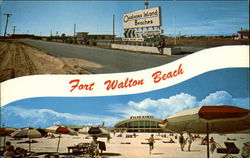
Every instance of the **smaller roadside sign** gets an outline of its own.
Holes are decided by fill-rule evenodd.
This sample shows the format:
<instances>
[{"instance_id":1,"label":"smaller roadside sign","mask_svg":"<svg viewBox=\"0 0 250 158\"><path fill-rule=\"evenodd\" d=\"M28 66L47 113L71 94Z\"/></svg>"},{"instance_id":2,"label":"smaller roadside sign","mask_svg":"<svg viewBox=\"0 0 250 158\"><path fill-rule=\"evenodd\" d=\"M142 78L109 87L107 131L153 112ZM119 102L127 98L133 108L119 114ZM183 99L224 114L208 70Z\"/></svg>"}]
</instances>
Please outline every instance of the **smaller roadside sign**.
<instances>
[{"instance_id":1,"label":"smaller roadside sign","mask_svg":"<svg viewBox=\"0 0 250 158\"><path fill-rule=\"evenodd\" d=\"M140 42L144 41L144 38L122 38L122 41L142 41Z\"/></svg>"},{"instance_id":2,"label":"smaller roadside sign","mask_svg":"<svg viewBox=\"0 0 250 158\"><path fill-rule=\"evenodd\" d=\"M161 29L157 29L159 30L142 30L133 32L136 34L134 35L141 36L150 36L159 35L163 33L163 30Z\"/></svg>"}]
</instances>

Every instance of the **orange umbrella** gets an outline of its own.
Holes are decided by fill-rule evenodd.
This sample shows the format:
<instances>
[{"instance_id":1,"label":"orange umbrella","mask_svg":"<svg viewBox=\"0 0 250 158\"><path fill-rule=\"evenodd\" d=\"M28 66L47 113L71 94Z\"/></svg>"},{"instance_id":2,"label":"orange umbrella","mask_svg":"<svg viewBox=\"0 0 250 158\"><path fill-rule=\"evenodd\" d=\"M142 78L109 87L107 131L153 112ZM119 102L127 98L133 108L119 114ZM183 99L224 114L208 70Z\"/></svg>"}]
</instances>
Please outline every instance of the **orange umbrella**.
<instances>
[{"instance_id":1,"label":"orange umbrella","mask_svg":"<svg viewBox=\"0 0 250 158\"><path fill-rule=\"evenodd\" d=\"M183 111L180 112L174 115L169 117L163 121L160 125L160 127L168 129L177 132L201 133L206 133L209 141L209 133L231 133L245 130L250 129L250 110L232 106L220 105L222 106L203 106ZM209 143L207 143L207 157L209 157Z\"/></svg>"}]
</instances>

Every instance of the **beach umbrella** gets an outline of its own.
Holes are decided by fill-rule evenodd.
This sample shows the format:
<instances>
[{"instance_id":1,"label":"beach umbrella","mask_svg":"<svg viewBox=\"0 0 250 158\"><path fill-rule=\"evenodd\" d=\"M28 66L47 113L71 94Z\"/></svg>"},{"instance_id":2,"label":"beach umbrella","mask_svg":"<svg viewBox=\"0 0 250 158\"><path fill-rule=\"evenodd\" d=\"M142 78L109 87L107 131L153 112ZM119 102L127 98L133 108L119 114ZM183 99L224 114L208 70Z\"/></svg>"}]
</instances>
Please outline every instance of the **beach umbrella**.
<instances>
[{"instance_id":1,"label":"beach umbrella","mask_svg":"<svg viewBox=\"0 0 250 158\"><path fill-rule=\"evenodd\" d=\"M91 127L87 126L89 127L84 127L77 132L80 134L88 134L88 132Z\"/></svg>"},{"instance_id":2,"label":"beach umbrella","mask_svg":"<svg viewBox=\"0 0 250 158\"><path fill-rule=\"evenodd\" d=\"M196 133L206 133L209 141L209 133L232 133L245 130L250 129L250 110L245 109L237 107L224 105L218 106L203 106L183 111L180 112L174 115L169 117L159 124L160 127L168 129L179 133L183 132ZM209 158L209 143L207 143L207 157Z\"/></svg>"},{"instance_id":3,"label":"beach umbrella","mask_svg":"<svg viewBox=\"0 0 250 158\"><path fill-rule=\"evenodd\" d=\"M77 132L73 130L70 128L64 126L56 125L57 126L53 126L46 128L45 129L46 132L50 132L52 133L59 134L59 136L57 148L57 152L58 152L60 143L61 134L77 135Z\"/></svg>"},{"instance_id":4,"label":"beach umbrella","mask_svg":"<svg viewBox=\"0 0 250 158\"><path fill-rule=\"evenodd\" d=\"M110 132L102 127L92 127L88 130L88 134L92 136L103 137L111 138L110 137Z\"/></svg>"},{"instance_id":5,"label":"beach umbrella","mask_svg":"<svg viewBox=\"0 0 250 158\"><path fill-rule=\"evenodd\" d=\"M29 128L24 128L17 130L10 134L12 137L17 138L29 138L29 151L31 151L31 139L36 138L41 138L42 136L42 135L38 130L34 128L28 127Z\"/></svg>"},{"instance_id":6,"label":"beach umbrella","mask_svg":"<svg viewBox=\"0 0 250 158\"><path fill-rule=\"evenodd\" d=\"M7 136L11 134L13 132L17 130L15 128L7 127L1 127L0 130L0 136Z\"/></svg>"},{"instance_id":7,"label":"beach umbrella","mask_svg":"<svg viewBox=\"0 0 250 158\"><path fill-rule=\"evenodd\" d=\"M6 141L6 136L8 136L13 132L17 130L15 128L7 127L1 127L0 130L0 136L3 137L4 137L4 145Z\"/></svg>"}]
</instances>

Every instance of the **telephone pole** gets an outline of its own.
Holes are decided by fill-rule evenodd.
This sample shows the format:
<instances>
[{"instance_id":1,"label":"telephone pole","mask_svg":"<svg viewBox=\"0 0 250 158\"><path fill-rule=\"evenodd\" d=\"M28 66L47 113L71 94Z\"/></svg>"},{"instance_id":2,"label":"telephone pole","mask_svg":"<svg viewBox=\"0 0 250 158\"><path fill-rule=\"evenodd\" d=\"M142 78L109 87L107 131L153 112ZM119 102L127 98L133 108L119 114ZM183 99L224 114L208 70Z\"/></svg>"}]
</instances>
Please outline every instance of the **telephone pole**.
<instances>
[{"instance_id":1,"label":"telephone pole","mask_svg":"<svg viewBox=\"0 0 250 158\"><path fill-rule=\"evenodd\" d=\"M175 15L173 20L174 30L174 44L176 45L177 44L176 37L176 26L175 25L176 21L176 17Z\"/></svg>"},{"instance_id":2,"label":"telephone pole","mask_svg":"<svg viewBox=\"0 0 250 158\"><path fill-rule=\"evenodd\" d=\"M16 26L13 26L13 36L15 34Z\"/></svg>"},{"instance_id":3,"label":"telephone pole","mask_svg":"<svg viewBox=\"0 0 250 158\"><path fill-rule=\"evenodd\" d=\"M4 37L6 37L7 29L8 25L9 17L13 15L8 13L7 13L3 14L6 15L7 19L6 20L6 24L5 28Z\"/></svg>"},{"instance_id":4,"label":"telephone pole","mask_svg":"<svg viewBox=\"0 0 250 158\"><path fill-rule=\"evenodd\" d=\"M74 39L76 35L76 24L74 24Z\"/></svg>"},{"instance_id":5,"label":"telephone pole","mask_svg":"<svg viewBox=\"0 0 250 158\"><path fill-rule=\"evenodd\" d=\"M115 40L115 14L113 14L113 44Z\"/></svg>"},{"instance_id":6,"label":"telephone pole","mask_svg":"<svg viewBox=\"0 0 250 158\"><path fill-rule=\"evenodd\" d=\"M149 6L148 0L145 0L144 5L145 5L145 9L148 9L148 4Z\"/></svg>"}]
</instances>

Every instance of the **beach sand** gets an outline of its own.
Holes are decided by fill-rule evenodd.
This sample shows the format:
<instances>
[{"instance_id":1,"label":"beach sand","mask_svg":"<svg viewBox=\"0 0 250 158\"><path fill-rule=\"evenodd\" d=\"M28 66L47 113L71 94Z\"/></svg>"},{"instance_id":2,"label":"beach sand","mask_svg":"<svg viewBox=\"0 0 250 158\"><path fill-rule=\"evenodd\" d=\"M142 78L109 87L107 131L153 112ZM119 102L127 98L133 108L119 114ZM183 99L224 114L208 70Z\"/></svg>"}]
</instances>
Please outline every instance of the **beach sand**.
<instances>
[{"instance_id":1,"label":"beach sand","mask_svg":"<svg viewBox=\"0 0 250 158\"><path fill-rule=\"evenodd\" d=\"M191 151L187 151L188 145L185 146L184 151L181 151L180 146L178 142L174 137L176 134L174 136L170 136L169 133L166 133L166 138L161 136L163 134L153 133L156 140L155 139L154 149L150 155L149 152L149 144L141 144L143 143L147 143L147 138L149 138L152 133L136 133L137 137L126 138L126 134L132 135L133 133L123 133L123 137L116 137L120 133L116 133L114 137L113 133L109 143L106 138L98 138L98 140L106 142L106 151L103 152L103 157L122 158L207 158L207 145L200 145L202 139L198 138L192 143L191 147ZM225 147L224 142L234 142L239 149L241 150L244 142L250 141L250 134L228 134L224 135L214 134L210 134L209 138L213 137L215 141L223 147ZM65 154L69 152L68 151L67 146L70 146L85 142L87 143L91 142L92 138L90 136L87 140L85 135L80 134L77 136L62 135L59 152L63 154L59 157L68 157L70 156ZM31 143L31 150L34 152L56 152L57 142L58 144L58 138L40 138L32 139L38 142L36 143ZM29 143L19 143L29 140L24 138L20 140L15 140L9 137L6 137L6 141L10 141L15 147L20 147L28 150L29 147ZM223 156L223 154L220 154L215 151L212 154L210 151L210 158L219 158ZM163 141L169 141L171 137L176 143L163 143ZM240 154L233 154L238 158L240 158ZM39 155L39 157L43 157L46 155ZM184 135L185 139L187 136L185 133ZM205 135L200 135L201 137L205 137ZM131 144L125 144L129 142ZM3 137L2 140L3 143Z\"/></svg>"}]
</instances>

